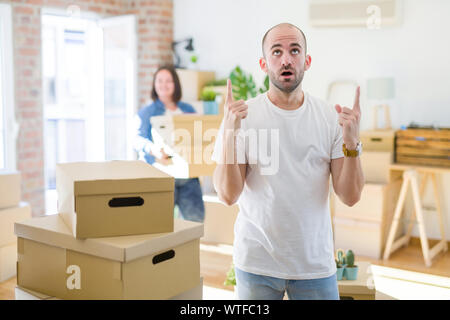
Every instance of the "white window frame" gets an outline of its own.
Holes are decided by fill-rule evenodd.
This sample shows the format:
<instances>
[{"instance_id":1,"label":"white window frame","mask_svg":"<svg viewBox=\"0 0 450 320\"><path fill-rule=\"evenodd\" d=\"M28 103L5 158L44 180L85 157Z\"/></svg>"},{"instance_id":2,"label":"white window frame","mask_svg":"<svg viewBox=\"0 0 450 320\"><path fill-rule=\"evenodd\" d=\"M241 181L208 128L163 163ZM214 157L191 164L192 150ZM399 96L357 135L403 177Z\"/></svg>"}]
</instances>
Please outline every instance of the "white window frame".
<instances>
[{"instance_id":1,"label":"white window frame","mask_svg":"<svg viewBox=\"0 0 450 320\"><path fill-rule=\"evenodd\" d=\"M5 150L6 151L5 158L4 169L9 170L16 170L16 143L18 132L18 125L15 116L14 80L13 46L12 29L12 18L11 5L7 4L0 4L0 42L5 45L1 47L0 57L1 57L0 65L2 69L1 76L2 76L1 83L3 112Z\"/></svg>"},{"instance_id":2,"label":"white window frame","mask_svg":"<svg viewBox=\"0 0 450 320\"><path fill-rule=\"evenodd\" d=\"M138 62L137 47L136 20L136 15L122 15L98 20L99 26L103 29L111 26L124 25L128 28L130 45L132 49L128 60L129 64L127 70L127 84L128 82L126 93L126 106L127 150L127 160L136 160L137 158L132 146L135 138L135 133L133 129L134 125L133 120L135 115L138 110L137 105L138 105L137 84L137 60Z\"/></svg>"}]
</instances>

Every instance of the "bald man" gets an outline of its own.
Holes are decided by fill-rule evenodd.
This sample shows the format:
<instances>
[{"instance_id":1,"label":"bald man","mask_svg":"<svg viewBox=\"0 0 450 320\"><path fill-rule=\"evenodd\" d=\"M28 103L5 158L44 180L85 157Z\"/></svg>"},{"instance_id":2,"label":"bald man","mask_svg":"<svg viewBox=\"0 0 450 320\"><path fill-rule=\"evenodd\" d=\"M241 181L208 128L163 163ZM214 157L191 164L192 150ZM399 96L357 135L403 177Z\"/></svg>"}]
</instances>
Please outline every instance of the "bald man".
<instances>
[{"instance_id":1,"label":"bald man","mask_svg":"<svg viewBox=\"0 0 450 320\"><path fill-rule=\"evenodd\" d=\"M284 22L268 30L262 41L263 56L259 61L261 69L268 74L270 82L269 91L247 101L234 101L230 80L224 111L224 117L212 157L217 163L213 180L220 200L229 205L238 202L240 210L235 225L235 235L233 259L236 273L237 292L239 299L282 299L285 293L292 299L339 299L334 258L333 238L328 199L330 173L335 192L344 203L351 206L359 201L364 182L360 161L361 145L359 138L359 126L361 114L359 99L360 91L357 87L353 109L337 105L333 106L302 91L303 74L311 67L311 58L307 53L306 37L299 27Z\"/></svg>"}]
</instances>

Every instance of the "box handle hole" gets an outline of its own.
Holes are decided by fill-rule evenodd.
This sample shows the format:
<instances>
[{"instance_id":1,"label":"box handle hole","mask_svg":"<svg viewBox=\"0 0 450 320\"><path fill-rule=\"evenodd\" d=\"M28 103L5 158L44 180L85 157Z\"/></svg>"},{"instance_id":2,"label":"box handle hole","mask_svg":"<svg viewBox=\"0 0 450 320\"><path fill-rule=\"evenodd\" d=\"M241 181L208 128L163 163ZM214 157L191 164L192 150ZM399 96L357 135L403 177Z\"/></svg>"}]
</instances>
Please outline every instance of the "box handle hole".
<instances>
[{"instance_id":1,"label":"box handle hole","mask_svg":"<svg viewBox=\"0 0 450 320\"><path fill-rule=\"evenodd\" d=\"M144 203L144 199L140 197L123 197L119 198L115 198L111 199L108 203L110 207L125 207L142 206Z\"/></svg>"},{"instance_id":2,"label":"box handle hole","mask_svg":"<svg viewBox=\"0 0 450 320\"><path fill-rule=\"evenodd\" d=\"M159 254L155 256L154 256L152 260L153 264L157 264L173 258L174 258L175 254L175 252L174 250L170 250L163 253Z\"/></svg>"},{"instance_id":3,"label":"box handle hole","mask_svg":"<svg viewBox=\"0 0 450 320\"><path fill-rule=\"evenodd\" d=\"M383 140L380 138L371 138L371 141L374 142L380 142Z\"/></svg>"}]
</instances>

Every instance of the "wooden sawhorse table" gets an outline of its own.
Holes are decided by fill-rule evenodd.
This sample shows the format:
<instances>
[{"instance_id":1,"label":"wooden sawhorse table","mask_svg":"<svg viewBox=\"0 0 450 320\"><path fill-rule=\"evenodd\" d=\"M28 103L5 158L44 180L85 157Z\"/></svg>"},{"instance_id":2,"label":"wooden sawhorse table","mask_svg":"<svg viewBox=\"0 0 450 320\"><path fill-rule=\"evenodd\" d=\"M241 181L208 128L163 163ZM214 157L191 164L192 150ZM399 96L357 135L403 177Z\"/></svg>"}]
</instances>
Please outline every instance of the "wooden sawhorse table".
<instances>
[{"instance_id":1,"label":"wooden sawhorse table","mask_svg":"<svg viewBox=\"0 0 450 320\"><path fill-rule=\"evenodd\" d=\"M390 172L391 180L403 176L403 182L391 226L388 236L384 253L383 259L387 260L391 253L403 246L407 246L410 240L411 234L415 220L417 220L419 230L421 245L425 263L427 267L431 266L433 258L442 251L445 252L449 249L445 235L444 223L439 198L436 175L446 172L450 172L450 169L444 168L393 164L390 168ZM441 240L430 249L426 234L423 214L424 208L422 205L422 199L427 182L430 177L432 182L436 207L431 210L437 212L439 219L441 236ZM407 231L405 235L396 240L395 235L399 226L409 184L411 186L414 203L414 210L408 225ZM424 174L420 186L420 191L418 185L418 173Z\"/></svg>"}]
</instances>

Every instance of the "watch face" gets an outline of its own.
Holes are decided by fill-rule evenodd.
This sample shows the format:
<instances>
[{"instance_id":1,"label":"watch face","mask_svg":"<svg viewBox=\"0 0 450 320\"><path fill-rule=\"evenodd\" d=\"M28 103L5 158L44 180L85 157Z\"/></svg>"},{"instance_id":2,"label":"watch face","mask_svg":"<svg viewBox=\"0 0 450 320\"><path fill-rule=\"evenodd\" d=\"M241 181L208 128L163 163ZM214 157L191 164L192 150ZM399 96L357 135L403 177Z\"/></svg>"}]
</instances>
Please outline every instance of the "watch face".
<instances>
[{"instance_id":1,"label":"watch face","mask_svg":"<svg viewBox=\"0 0 450 320\"><path fill-rule=\"evenodd\" d=\"M360 141L357 145L356 150L358 151L358 155L361 155L362 153L362 144Z\"/></svg>"}]
</instances>

